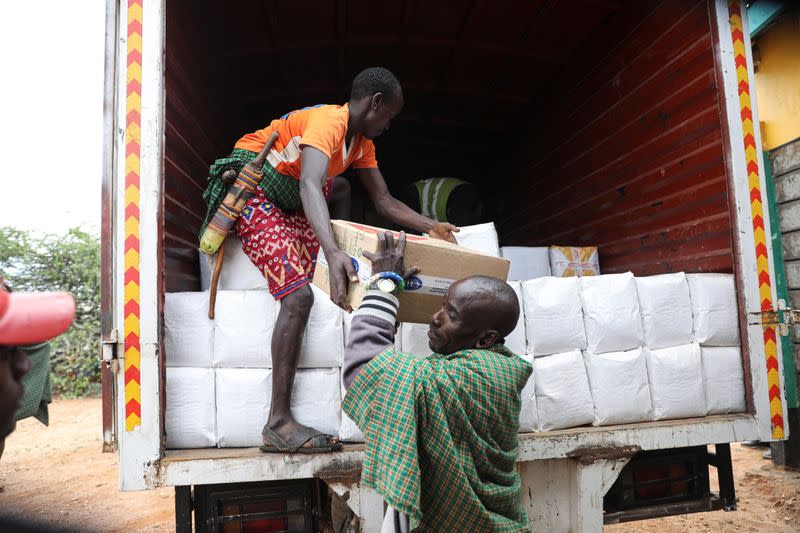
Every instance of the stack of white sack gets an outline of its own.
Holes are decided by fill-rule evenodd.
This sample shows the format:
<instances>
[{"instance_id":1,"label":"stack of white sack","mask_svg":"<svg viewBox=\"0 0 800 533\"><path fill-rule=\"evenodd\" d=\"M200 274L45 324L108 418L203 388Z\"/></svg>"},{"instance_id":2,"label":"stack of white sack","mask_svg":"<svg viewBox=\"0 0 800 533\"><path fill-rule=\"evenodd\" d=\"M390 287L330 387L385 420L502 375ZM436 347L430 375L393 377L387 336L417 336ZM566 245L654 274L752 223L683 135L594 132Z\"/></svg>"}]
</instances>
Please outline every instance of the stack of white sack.
<instances>
[{"instance_id":1,"label":"stack of white sack","mask_svg":"<svg viewBox=\"0 0 800 533\"><path fill-rule=\"evenodd\" d=\"M500 256L511 261L508 276L508 280L513 281L525 281L550 276L551 271L548 247L527 247L509 246L500 248Z\"/></svg>"},{"instance_id":2,"label":"stack of white sack","mask_svg":"<svg viewBox=\"0 0 800 533\"><path fill-rule=\"evenodd\" d=\"M586 340L580 295L580 278L562 278L546 277L524 282L522 286L524 314L527 343L527 353L539 356L586 349Z\"/></svg>"},{"instance_id":3,"label":"stack of white sack","mask_svg":"<svg viewBox=\"0 0 800 533\"><path fill-rule=\"evenodd\" d=\"M266 414L260 415L251 434L245 434L240 426L246 424L248 417L236 412L237 401L243 405L243 412L255 405L266 412L269 405L269 384L265 384L272 364L270 347L279 305L267 290L218 290L214 320L208 320L208 293L167 293L165 300L165 348L168 370L166 426L171 434L166 443L171 448L219 446L250 446L260 444L260 428L266 420ZM336 435L339 429L340 387L340 369L343 359L343 311L331 303L327 295L312 286L316 298L302 342L292 409L300 421ZM240 396L227 383L228 369L238 376L250 376L243 382L258 381L250 389L259 392L243 392ZM215 395L215 381L220 382L224 388ZM196 387L184 376L195 376ZM224 432L216 433L217 422L224 428ZM317 425L318 417L323 417L322 428Z\"/></svg>"},{"instance_id":4,"label":"stack of white sack","mask_svg":"<svg viewBox=\"0 0 800 533\"><path fill-rule=\"evenodd\" d=\"M741 351L740 347L701 347L706 406L707 415L744 412L746 408L744 381Z\"/></svg>"},{"instance_id":5,"label":"stack of white sack","mask_svg":"<svg viewBox=\"0 0 800 533\"><path fill-rule=\"evenodd\" d=\"M535 390L536 389L535 376L536 368L529 378L521 393L521 404L519 420L519 433L538 431L539 427L538 413ZM534 357L531 355L522 355L521 357L534 366Z\"/></svg>"},{"instance_id":6,"label":"stack of white sack","mask_svg":"<svg viewBox=\"0 0 800 533\"><path fill-rule=\"evenodd\" d=\"M700 346L696 342L686 345L657 349L644 348L652 403L654 420L699 417L706 416L706 407Z\"/></svg>"},{"instance_id":7,"label":"stack of white sack","mask_svg":"<svg viewBox=\"0 0 800 533\"><path fill-rule=\"evenodd\" d=\"M594 406L594 426L642 422L650 420L652 411L651 396L644 354L640 347L629 351L598 354L584 352L583 356Z\"/></svg>"},{"instance_id":8,"label":"stack of white sack","mask_svg":"<svg viewBox=\"0 0 800 533\"><path fill-rule=\"evenodd\" d=\"M656 349L688 344L692 342L692 330L693 326L691 301L689 287L686 276L683 272L677 273L635 278L636 282L643 327L645 347Z\"/></svg>"},{"instance_id":9,"label":"stack of white sack","mask_svg":"<svg viewBox=\"0 0 800 533\"><path fill-rule=\"evenodd\" d=\"M252 369L225 368L216 370L216 394L218 442L220 447L246 447L259 446L262 442L261 430L266 422L271 402L272 380L272 371L268 369ZM340 429L340 368L317 369L297 369L292 393L291 410L298 422L328 434L337 435Z\"/></svg>"},{"instance_id":10,"label":"stack of white sack","mask_svg":"<svg viewBox=\"0 0 800 533\"><path fill-rule=\"evenodd\" d=\"M520 321L505 341L510 350L535 364L535 371L522 393L519 431L554 430L590 424L605 425L740 412L746 409L734 281L731 275L682 273L636 278L629 273L580 278L543 277L523 282L509 282L522 302ZM269 407L271 383L271 341L279 306L265 289L218 291L215 321L207 319L208 293L167 293L165 300L164 317L167 370L167 447L258 446ZM341 437L345 442L363 442L363 433L340 410L343 387L341 381L344 348L353 316L338 309L323 292L313 286L315 300L303 340L292 409L301 422ZM393 348L422 357L429 355L428 324L401 324ZM242 252L238 253L257 276L262 277ZM233 247L222 272L230 266L228 259L237 255Z\"/></svg>"},{"instance_id":11,"label":"stack of white sack","mask_svg":"<svg viewBox=\"0 0 800 533\"><path fill-rule=\"evenodd\" d=\"M643 332L635 281L631 272L627 273L584 277L580 278L580 295L586 332L587 350L594 354L625 351L643 346Z\"/></svg>"},{"instance_id":12,"label":"stack of white sack","mask_svg":"<svg viewBox=\"0 0 800 533\"><path fill-rule=\"evenodd\" d=\"M540 431L546 431L586 425L594 421L594 407L586 370L580 350L573 351L536 358L534 365L535 395L538 414L538 423Z\"/></svg>"},{"instance_id":13,"label":"stack of white sack","mask_svg":"<svg viewBox=\"0 0 800 533\"><path fill-rule=\"evenodd\" d=\"M180 293L165 293L164 312L164 347L167 367L211 367L213 358L214 321L208 318L209 292L178 292Z\"/></svg>"},{"instance_id":14,"label":"stack of white sack","mask_svg":"<svg viewBox=\"0 0 800 533\"><path fill-rule=\"evenodd\" d=\"M736 297L734 276L728 274L688 274L687 279L690 289L693 319L694 341L704 346L740 346L738 315L738 309Z\"/></svg>"},{"instance_id":15,"label":"stack of white sack","mask_svg":"<svg viewBox=\"0 0 800 533\"><path fill-rule=\"evenodd\" d=\"M216 446L217 440L215 405L215 372L212 368L168 367L166 371L166 393L167 401L165 417L166 444L167 448L200 448Z\"/></svg>"},{"instance_id":16,"label":"stack of white sack","mask_svg":"<svg viewBox=\"0 0 800 533\"><path fill-rule=\"evenodd\" d=\"M493 221L489 223L460 227L460 231L454 235L459 245L469 248L494 257L500 257L500 251L497 233Z\"/></svg>"}]
</instances>

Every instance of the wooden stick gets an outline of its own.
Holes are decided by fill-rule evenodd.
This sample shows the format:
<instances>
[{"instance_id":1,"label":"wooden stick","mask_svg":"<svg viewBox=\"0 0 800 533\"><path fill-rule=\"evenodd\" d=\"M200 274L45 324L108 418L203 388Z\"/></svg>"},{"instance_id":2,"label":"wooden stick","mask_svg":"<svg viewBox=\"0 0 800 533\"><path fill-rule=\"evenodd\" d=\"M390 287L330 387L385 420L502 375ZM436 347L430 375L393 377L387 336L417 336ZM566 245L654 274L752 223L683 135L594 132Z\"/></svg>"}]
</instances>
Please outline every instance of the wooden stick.
<instances>
[{"instance_id":1,"label":"wooden stick","mask_svg":"<svg viewBox=\"0 0 800 533\"><path fill-rule=\"evenodd\" d=\"M211 280L210 289L209 307L208 314L209 319L214 319L215 315L215 305L218 282L224 258L224 253L225 247L224 240L217 253L217 257L215 262Z\"/></svg>"},{"instance_id":2,"label":"wooden stick","mask_svg":"<svg viewBox=\"0 0 800 533\"><path fill-rule=\"evenodd\" d=\"M218 281L224 259L224 239L217 253L217 257L212 274L210 289L209 308L208 315L209 319L214 319L215 315L215 305ZM262 149L253 160L250 164L256 167L259 174L269 152L272 148L278 138L278 132L273 132L270 136Z\"/></svg>"},{"instance_id":3,"label":"wooden stick","mask_svg":"<svg viewBox=\"0 0 800 533\"><path fill-rule=\"evenodd\" d=\"M255 165L260 173L268 154L273 147L279 136L277 131L274 131L270 136L262 149L253 160L251 164Z\"/></svg>"}]
</instances>

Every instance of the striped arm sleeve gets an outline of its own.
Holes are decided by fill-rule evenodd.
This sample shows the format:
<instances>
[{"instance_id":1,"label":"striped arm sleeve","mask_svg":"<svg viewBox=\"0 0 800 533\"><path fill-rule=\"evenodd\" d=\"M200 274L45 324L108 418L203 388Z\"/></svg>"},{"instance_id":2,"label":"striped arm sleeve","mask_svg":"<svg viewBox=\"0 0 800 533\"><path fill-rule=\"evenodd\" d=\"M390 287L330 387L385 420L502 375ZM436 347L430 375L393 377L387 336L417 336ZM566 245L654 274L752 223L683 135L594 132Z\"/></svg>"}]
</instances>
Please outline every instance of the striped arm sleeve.
<instances>
[{"instance_id":1,"label":"striped arm sleeve","mask_svg":"<svg viewBox=\"0 0 800 533\"><path fill-rule=\"evenodd\" d=\"M353 317L344 356L343 381L347 389L360 370L365 365L380 353L393 346L396 329L395 324L400 302L393 295L376 291L369 291L365 296Z\"/></svg>"}]
</instances>

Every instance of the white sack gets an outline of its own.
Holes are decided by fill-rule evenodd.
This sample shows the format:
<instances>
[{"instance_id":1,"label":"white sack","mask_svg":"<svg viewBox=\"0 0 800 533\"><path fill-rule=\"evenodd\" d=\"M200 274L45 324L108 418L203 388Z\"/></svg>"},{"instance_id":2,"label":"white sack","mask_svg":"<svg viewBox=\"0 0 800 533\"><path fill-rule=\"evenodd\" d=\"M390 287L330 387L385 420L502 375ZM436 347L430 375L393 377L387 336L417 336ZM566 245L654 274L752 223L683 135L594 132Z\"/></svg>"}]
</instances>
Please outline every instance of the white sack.
<instances>
[{"instance_id":1,"label":"white sack","mask_svg":"<svg viewBox=\"0 0 800 533\"><path fill-rule=\"evenodd\" d=\"M746 411L744 380L741 351L739 347L701 347L707 414L737 413Z\"/></svg>"},{"instance_id":2,"label":"white sack","mask_svg":"<svg viewBox=\"0 0 800 533\"><path fill-rule=\"evenodd\" d=\"M695 343L680 346L653 350L644 348L650 386L654 420L699 417L705 416L706 410L700 347Z\"/></svg>"},{"instance_id":3,"label":"white sack","mask_svg":"<svg viewBox=\"0 0 800 533\"><path fill-rule=\"evenodd\" d=\"M233 368L268 368L272 367L270 344L277 314L277 305L271 294L264 290L238 290L236 291L219 291L217 295L215 315L214 354L214 365L218 367Z\"/></svg>"},{"instance_id":4,"label":"white sack","mask_svg":"<svg viewBox=\"0 0 800 533\"><path fill-rule=\"evenodd\" d=\"M599 354L584 352L583 356L594 405L594 426L643 422L650 420L652 407L645 359L641 347L630 351Z\"/></svg>"},{"instance_id":5,"label":"white sack","mask_svg":"<svg viewBox=\"0 0 800 533\"><path fill-rule=\"evenodd\" d=\"M220 447L247 447L258 446L262 444L261 430L267 419L270 401L271 379L271 371L267 369L239 369L225 368L216 370L216 386L217 424Z\"/></svg>"},{"instance_id":6,"label":"white sack","mask_svg":"<svg viewBox=\"0 0 800 533\"><path fill-rule=\"evenodd\" d=\"M594 419L594 407L582 356L579 350L536 358L534 371L535 391L540 431L545 431L580 426L592 423Z\"/></svg>"},{"instance_id":7,"label":"white sack","mask_svg":"<svg viewBox=\"0 0 800 533\"><path fill-rule=\"evenodd\" d=\"M310 286L314 295L314 302L303 337L298 364L298 368L320 368L341 366L343 362L344 338L344 311L332 302L328 294L312 284Z\"/></svg>"},{"instance_id":8,"label":"white sack","mask_svg":"<svg viewBox=\"0 0 800 533\"><path fill-rule=\"evenodd\" d=\"M635 281L633 275L629 273L581 277L580 282L581 287L580 294L583 311L587 343L587 351L594 353L616 352L630 350L643 345L643 332Z\"/></svg>"},{"instance_id":9,"label":"white sack","mask_svg":"<svg viewBox=\"0 0 800 533\"><path fill-rule=\"evenodd\" d=\"M586 339L580 297L580 280L576 278L564 278L546 277L524 282L522 286L524 314L526 323L527 352L538 356L566 352L572 350L582 350L586 348Z\"/></svg>"},{"instance_id":10,"label":"white sack","mask_svg":"<svg viewBox=\"0 0 800 533\"><path fill-rule=\"evenodd\" d=\"M223 264L218 282L218 290L236 290L267 289L268 285L265 277L244 252L239 238L234 235L228 235L223 244L225 249Z\"/></svg>"},{"instance_id":11,"label":"white sack","mask_svg":"<svg viewBox=\"0 0 800 533\"><path fill-rule=\"evenodd\" d=\"M400 326L400 344L403 353L408 353L420 357L424 357L430 355L432 351L429 346L429 339L427 335L430 328L429 324L403 323Z\"/></svg>"},{"instance_id":12,"label":"white sack","mask_svg":"<svg viewBox=\"0 0 800 533\"><path fill-rule=\"evenodd\" d=\"M519 432L521 433L538 431L539 422L538 421L538 414L535 391L535 375L536 370L534 367L534 373L532 373L521 392L521 406L519 420ZM522 355L521 357L534 366L534 357L531 355Z\"/></svg>"},{"instance_id":13,"label":"white sack","mask_svg":"<svg viewBox=\"0 0 800 533\"><path fill-rule=\"evenodd\" d=\"M352 419L342 410L341 416L342 418L339 433L339 437L342 442L355 443L365 443L365 436Z\"/></svg>"},{"instance_id":14,"label":"white sack","mask_svg":"<svg viewBox=\"0 0 800 533\"><path fill-rule=\"evenodd\" d=\"M339 433L340 440L343 442L360 443L365 442L364 434L351 418L342 410L341 415L341 423ZM342 382L341 391L341 396L343 401L346 394L346 390Z\"/></svg>"},{"instance_id":15,"label":"white sack","mask_svg":"<svg viewBox=\"0 0 800 533\"><path fill-rule=\"evenodd\" d=\"M514 329L505 339L505 346L515 354L520 355L526 353L526 338L524 312L524 308L522 294L522 284L518 280L509 282L516 295L519 303L520 312L518 321Z\"/></svg>"},{"instance_id":16,"label":"white sack","mask_svg":"<svg viewBox=\"0 0 800 533\"><path fill-rule=\"evenodd\" d=\"M551 271L548 247L526 247L509 246L500 248L501 257L511 260L511 262L508 276L508 280L514 280L525 281L551 275Z\"/></svg>"},{"instance_id":17,"label":"white sack","mask_svg":"<svg viewBox=\"0 0 800 533\"><path fill-rule=\"evenodd\" d=\"M243 369L225 368L216 370L217 423L220 447L249 447L262 445L261 431L267 419L271 400L272 380L272 371L268 369ZM338 435L340 426L340 389L339 368L325 369L301 369L297 371L293 388L291 407L293 415L299 422L331 435Z\"/></svg>"},{"instance_id":18,"label":"white sack","mask_svg":"<svg viewBox=\"0 0 800 533\"><path fill-rule=\"evenodd\" d=\"M692 343L692 314L690 294L686 276L683 272L677 273L635 278L644 333L645 346L655 349Z\"/></svg>"},{"instance_id":19,"label":"white sack","mask_svg":"<svg viewBox=\"0 0 800 533\"><path fill-rule=\"evenodd\" d=\"M493 221L489 223L460 227L460 231L454 234L459 245L496 257L500 257L500 251L497 234Z\"/></svg>"},{"instance_id":20,"label":"white sack","mask_svg":"<svg viewBox=\"0 0 800 533\"><path fill-rule=\"evenodd\" d=\"M167 367L183 366L208 367L212 366L213 354L214 322L208 318L209 292L178 292L165 294L164 309L164 347Z\"/></svg>"},{"instance_id":21,"label":"white sack","mask_svg":"<svg viewBox=\"0 0 800 533\"><path fill-rule=\"evenodd\" d=\"M217 442L215 407L215 389L214 370L209 368L166 368L166 410L165 417L166 447L172 449L214 447Z\"/></svg>"},{"instance_id":22,"label":"white sack","mask_svg":"<svg viewBox=\"0 0 800 533\"><path fill-rule=\"evenodd\" d=\"M694 325L694 341L706 346L739 346L740 342L738 324L738 310L734 277L729 274L688 274L687 278L690 290Z\"/></svg>"},{"instance_id":23,"label":"white sack","mask_svg":"<svg viewBox=\"0 0 800 533\"><path fill-rule=\"evenodd\" d=\"M198 259L200 274L200 282L201 290L205 291L209 290L210 286L211 275L212 275L210 262L210 258L205 254L199 251L198 255Z\"/></svg>"},{"instance_id":24,"label":"white sack","mask_svg":"<svg viewBox=\"0 0 800 533\"><path fill-rule=\"evenodd\" d=\"M298 369L295 381L291 405L292 411L300 423L313 427L330 435L338 435L341 423L341 379L340 368Z\"/></svg>"}]
</instances>

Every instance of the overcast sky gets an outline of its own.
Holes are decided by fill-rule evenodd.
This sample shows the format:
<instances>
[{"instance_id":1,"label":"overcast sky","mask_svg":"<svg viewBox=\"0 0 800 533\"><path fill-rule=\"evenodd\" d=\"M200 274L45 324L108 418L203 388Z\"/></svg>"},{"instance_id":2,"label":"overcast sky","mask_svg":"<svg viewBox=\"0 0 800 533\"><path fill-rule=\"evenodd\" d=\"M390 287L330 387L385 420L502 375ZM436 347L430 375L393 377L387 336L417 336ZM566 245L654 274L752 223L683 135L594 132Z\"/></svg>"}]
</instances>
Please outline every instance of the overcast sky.
<instances>
[{"instance_id":1,"label":"overcast sky","mask_svg":"<svg viewBox=\"0 0 800 533\"><path fill-rule=\"evenodd\" d=\"M104 0L82 0L75 2L45 0L36 2L18 1L0 1L0 71L3 77L0 92L0 224L46 232L62 233L66 228L79 225L99 234L100 182L102 162L102 106L104 50Z\"/></svg>"}]
</instances>

